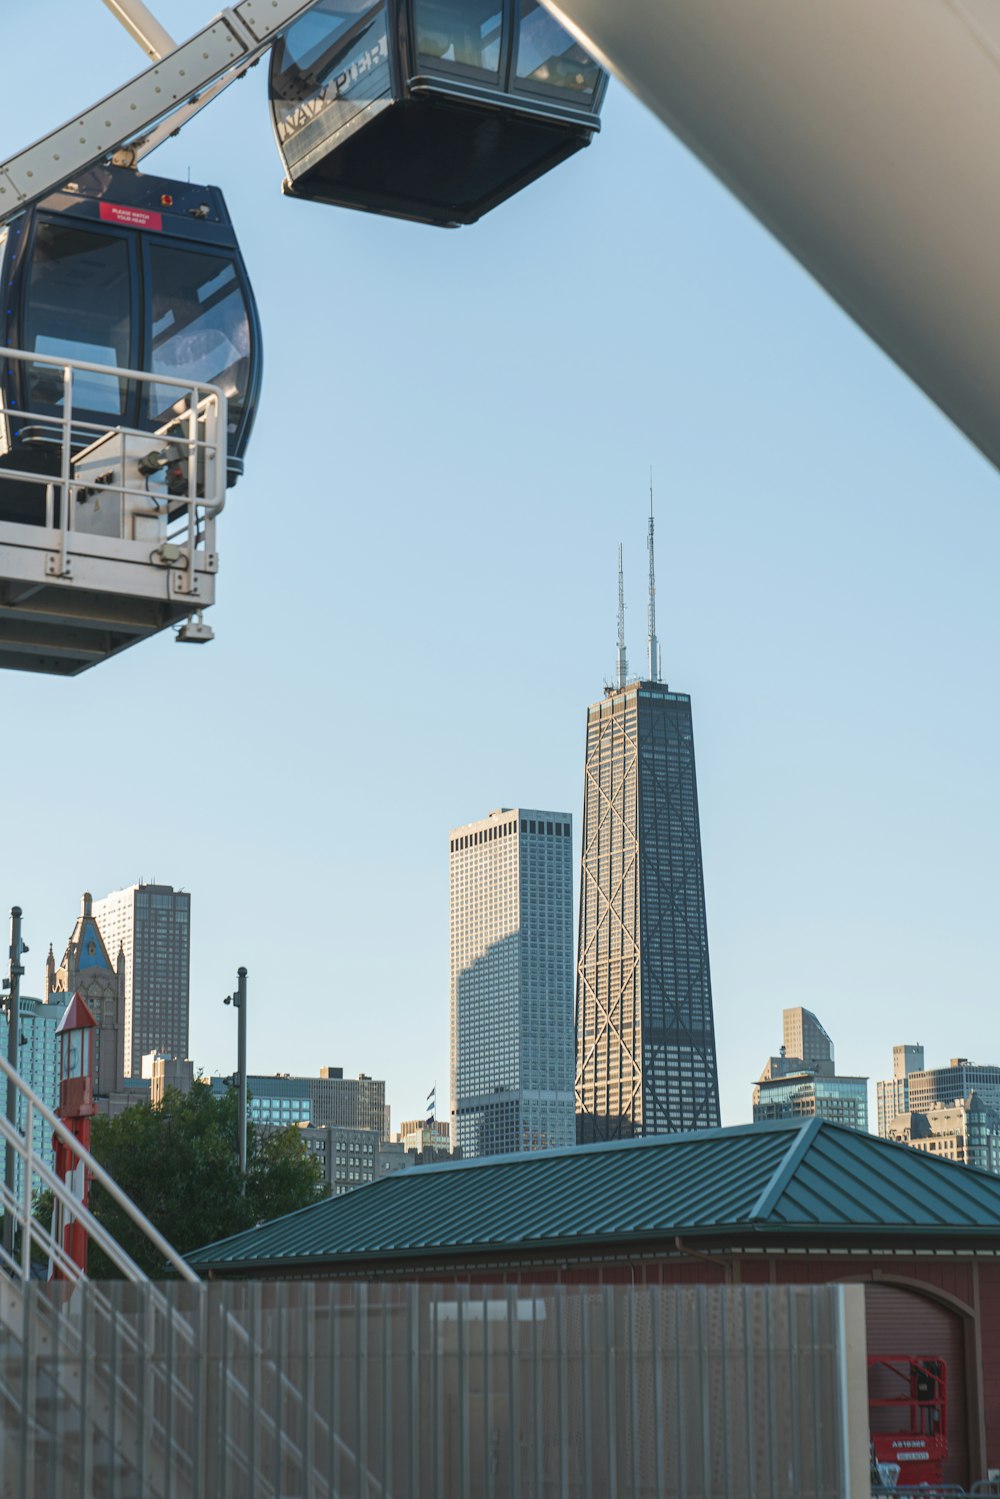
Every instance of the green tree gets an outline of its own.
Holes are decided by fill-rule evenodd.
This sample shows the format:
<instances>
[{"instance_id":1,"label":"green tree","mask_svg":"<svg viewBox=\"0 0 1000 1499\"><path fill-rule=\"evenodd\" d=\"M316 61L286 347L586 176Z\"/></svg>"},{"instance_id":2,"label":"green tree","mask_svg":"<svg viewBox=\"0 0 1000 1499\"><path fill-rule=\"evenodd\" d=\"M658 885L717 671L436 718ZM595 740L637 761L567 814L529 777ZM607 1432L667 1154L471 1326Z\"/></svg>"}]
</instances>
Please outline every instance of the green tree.
<instances>
[{"instance_id":1,"label":"green tree","mask_svg":"<svg viewBox=\"0 0 1000 1499\"><path fill-rule=\"evenodd\" d=\"M168 1089L161 1106L134 1105L113 1119L95 1118L92 1130L92 1152L116 1182L180 1254L316 1201L324 1195L321 1169L296 1128L264 1133L248 1123L248 1169L245 1193L237 1165L237 1103L235 1090L216 1098L208 1087L197 1082L187 1095ZM157 1251L99 1184L93 1183L89 1203L96 1217L150 1276L161 1279L168 1273ZM93 1278L114 1277L117 1273L101 1251L91 1243L87 1268Z\"/></svg>"}]
</instances>

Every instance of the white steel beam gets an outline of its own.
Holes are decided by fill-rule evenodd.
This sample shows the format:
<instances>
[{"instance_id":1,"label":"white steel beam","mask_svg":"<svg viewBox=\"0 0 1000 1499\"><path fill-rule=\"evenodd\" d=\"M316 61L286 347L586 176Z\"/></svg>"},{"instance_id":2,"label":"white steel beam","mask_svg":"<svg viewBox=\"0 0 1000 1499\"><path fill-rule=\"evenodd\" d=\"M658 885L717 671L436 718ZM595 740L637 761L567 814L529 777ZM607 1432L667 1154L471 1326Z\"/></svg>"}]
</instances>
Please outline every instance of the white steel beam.
<instances>
[{"instance_id":1,"label":"white steel beam","mask_svg":"<svg viewBox=\"0 0 1000 1499\"><path fill-rule=\"evenodd\" d=\"M156 143L199 109L220 90L209 86L232 81L268 50L278 35L312 4L314 0L241 0L240 4L221 13L211 23L120 88L29 147L0 164L0 223L124 147L136 144L135 159L153 147L144 139L159 122L170 119L173 123L157 136Z\"/></svg>"},{"instance_id":2,"label":"white steel beam","mask_svg":"<svg viewBox=\"0 0 1000 1499\"><path fill-rule=\"evenodd\" d=\"M104 4L148 56L155 60L159 60L173 52L177 44L156 18L140 0L103 0Z\"/></svg>"},{"instance_id":3,"label":"white steel beam","mask_svg":"<svg viewBox=\"0 0 1000 1499\"><path fill-rule=\"evenodd\" d=\"M723 181L994 464L1000 466L1000 5L997 0L560 0L543 0L547 7Z\"/></svg>"}]
</instances>

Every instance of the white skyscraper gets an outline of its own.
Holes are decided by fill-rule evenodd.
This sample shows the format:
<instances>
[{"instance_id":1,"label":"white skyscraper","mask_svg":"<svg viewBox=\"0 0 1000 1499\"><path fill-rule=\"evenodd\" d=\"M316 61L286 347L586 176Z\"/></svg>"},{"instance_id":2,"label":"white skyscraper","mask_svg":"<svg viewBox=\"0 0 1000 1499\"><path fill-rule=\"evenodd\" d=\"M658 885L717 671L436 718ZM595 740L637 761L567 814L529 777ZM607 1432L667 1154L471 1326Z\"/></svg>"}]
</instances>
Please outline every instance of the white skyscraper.
<instances>
[{"instance_id":1,"label":"white skyscraper","mask_svg":"<svg viewBox=\"0 0 1000 1499\"><path fill-rule=\"evenodd\" d=\"M450 1063L452 1140L466 1158L575 1144L574 1067L574 981L571 818L569 814L523 809L499 809L483 820L453 830L450 836L450 979L451 1054Z\"/></svg>"},{"instance_id":2,"label":"white skyscraper","mask_svg":"<svg viewBox=\"0 0 1000 1499\"><path fill-rule=\"evenodd\" d=\"M92 912L113 964L121 946L125 957L125 1007L123 1049L124 1076L140 1077L142 1055L154 1050L184 1060L189 1052L189 992L190 894L168 886L138 884L116 891L93 903Z\"/></svg>"}]
</instances>

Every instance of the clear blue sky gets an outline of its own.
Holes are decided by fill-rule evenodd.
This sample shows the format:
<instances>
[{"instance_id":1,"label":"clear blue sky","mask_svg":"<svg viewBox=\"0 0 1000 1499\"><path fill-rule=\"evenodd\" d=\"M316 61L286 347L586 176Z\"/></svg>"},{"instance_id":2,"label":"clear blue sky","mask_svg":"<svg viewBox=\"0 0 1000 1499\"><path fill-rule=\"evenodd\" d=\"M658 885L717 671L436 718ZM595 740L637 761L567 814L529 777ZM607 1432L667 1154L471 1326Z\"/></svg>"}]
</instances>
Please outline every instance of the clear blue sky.
<instances>
[{"instance_id":1,"label":"clear blue sky","mask_svg":"<svg viewBox=\"0 0 1000 1499\"><path fill-rule=\"evenodd\" d=\"M25 992L38 994L47 942L61 955L85 887L97 894L153 876L192 891L192 1056L207 1072L235 1065L235 1023L221 1003L241 962L249 967L251 1068L311 1072L326 1062L386 1077L395 1122L419 1111L431 1082L448 1104L448 829L506 803L581 811L584 713L614 666L616 544L625 543L629 651L638 663L645 641L645 513L648 464L657 475L658 617L666 678L693 697L724 1122L749 1118L751 1082L780 1040L782 1007L807 1004L833 1034L840 1070L887 1076L893 1042L922 1041L932 1064L959 1054L997 1063L1000 837L997 566L1000 507L998 476L703 169L623 89L612 87L596 144L475 227L451 233L281 199L261 66L146 164L150 170L223 187L256 288L266 339L265 391L246 473L223 514L215 644L196 651L160 638L72 682L3 676L2 908L21 903L31 951ZM6 15L0 155L10 154L140 69L141 55L96 0L42 0ZM211 14L209 5L177 0L160 17L180 37Z\"/></svg>"}]
</instances>

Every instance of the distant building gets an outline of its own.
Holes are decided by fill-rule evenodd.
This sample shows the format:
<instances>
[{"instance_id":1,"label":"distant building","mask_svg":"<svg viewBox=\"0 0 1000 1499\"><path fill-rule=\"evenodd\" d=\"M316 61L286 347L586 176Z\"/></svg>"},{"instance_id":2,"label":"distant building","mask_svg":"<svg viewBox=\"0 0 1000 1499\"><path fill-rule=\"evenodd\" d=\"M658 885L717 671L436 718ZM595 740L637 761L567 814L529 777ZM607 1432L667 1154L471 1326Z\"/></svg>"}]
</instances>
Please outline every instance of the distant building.
<instances>
[{"instance_id":1,"label":"distant building","mask_svg":"<svg viewBox=\"0 0 1000 1499\"><path fill-rule=\"evenodd\" d=\"M152 1051L141 1058L142 1078L150 1084L150 1103L155 1108L160 1106L168 1089L184 1094L190 1093L194 1079L194 1063L189 1059L180 1059Z\"/></svg>"},{"instance_id":2,"label":"distant building","mask_svg":"<svg viewBox=\"0 0 1000 1499\"><path fill-rule=\"evenodd\" d=\"M450 1047L451 1143L469 1157L570 1146L575 1143L573 983L573 864L570 814L505 807L474 823L453 829L450 835Z\"/></svg>"},{"instance_id":3,"label":"distant building","mask_svg":"<svg viewBox=\"0 0 1000 1499\"><path fill-rule=\"evenodd\" d=\"M396 1139L408 1150L414 1150L420 1153L430 1150L446 1156L451 1153L451 1139L449 1123L433 1119L404 1122L400 1127Z\"/></svg>"},{"instance_id":4,"label":"distant building","mask_svg":"<svg viewBox=\"0 0 1000 1499\"><path fill-rule=\"evenodd\" d=\"M1000 1112L1000 1066L970 1063L967 1058L953 1058L948 1067L934 1068L911 1072L909 1076L909 1109L926 1113L937 1103L948 1105L957 1103L974 1092L990 1107Z\"/></svg>"},{"instance_id":5,"label":"distant building","mask_svg":"<svg viewBox=\"0 0 1000 1499\"><path fill-rule=\"evenodd\" d=\"M890 1123L899 1115L909 1111L909 1074L924 1070L924 1047L918 1044L901 1044L893 1047L893 1078L876 1083L877 1102L877 1128L880 1136L887 1137Z\"/></svg>"},{"instance_id":6,"label":"distant building","mask_svg":"<svg viewBox=\"0 0 1000 1499\"><path fill-rule=\"evenodd\" d=\"M801 1059L807 1069L820 1076L833 1076L835 1072L834 1047L831 1039L818 1019L812 1012L802 1007L794 1007L783 1010L783 1037L784 1051L787 1056Z\"/></svg>"},{"instance_id":7,"label":"distant building","mask_svg":"<svg viewBox=\"0 0 1000 1499\"><path fill-rule=\"evenodd\" d=\"M65 1002L78 992L95 1020L94 1043L95 1048L94 1089L99 1113L110 1112L108 1099L124 1090L125 960L119 944L114 960L93 911L93 902L89 891L82 896L81 912L70 935L60 966L56 966L53 950L50 944L45 973L46 1002Z\"/></svg>"},{"instance_id":8,"label":"distant building","mask_svg":"<svg viewBox=\"0 0 1000 1499\"><path fill-rule=\"evenodd\" d=\"M54 1112L59 1102L59 1053L56 1030L68 1003L69 995L57 995L48 1003L22 994L19 999L20 1032L17 1070L29 1088ZM54 1166L51 1128L36 1112L32 1130L34 1149L50 1167ZM0 1010L0 1055L7 1056L9 1026L6 1013ZM0 1074L0 1114L6 1109L7 1093L7 1079ZM23 1161L16 1156L15 1190L20 1191L23 1180ZM19 1123L24 1127L23 1113L19 1111Z\"/></svg>"},{"instance_id":9,"label":"distant building","mask_svg":"<svg viewBox=\"0 0 1000 1499\"><path fill-rule=\"evenodd\" d=\"M140 1077L142 1056L154 1050L185 1059L189 1053L190 894L165 885L137 884L114 892L93 903L93 914L109 952L125 954L125 998L123 1051L124 1077Z\"/></svg>"},{"instance_id":10,"label":"distant building","mask_svg":"<svg viewBox=\"0 0 1000 1499\"><path fill-rule=\"evenodd\" d=\"M691 701L688 694L670 690L651 669L652 680L621 681L587 712L576 1005L576 1100L578 1140L582 1143L718 1127L720 1111Z\"/></svg>"},{"instance_id":11,"label":"distant building","mask_svg":"<svg viewBox=\"0 0 1000 1499\"><path fill-rule=\"evenodd\" d=\"M248 1117L263 1126L284 1127L297 1124L332 1125L348 1129L375 1132L381 1140L389 1138L390 1112L385 1102L385 1083L362 1073L356 1078L344 1078L342 1067L322 1067L318 1076L270 1075L248 1074ZM225 1093L228 1083L223 1078L213 1077L210 1084L216 1094Z\"/></svg>"},{"instance_id":12,"label":"distant building","mask_svg":"<svg viewBox=\"0 0 1000 1499\"><path fill-rule=\"evenodd\" d=\"M378 1130L354 1129L331 1125L299 1125L309 1151L321 1163L324 1180L329 1187L332 1195L340 1195L377 1180L394 1171L416 1166L415 1153L407 1151L400 1143L382 1140Z\"/></svg>"},{"instance_id":13,"label":"distant building","mask_svg":"<svg viewBox=\"0 0 1000 1499\"><path fill-rule=\"evenodd\" d=\"M885 1137L943 1158L969 1165L1000 1175L1000 1114L973 1091L968 1097L951 1104L936 1101L927 1112L910 1111L902 1112L889 1122Z\"/></svg>"},{"instance_id":14,"label":"distant building","mask_svg":"<svg viewBox=\"0 0 1000 1499\"><path fill-rule=\"evenodd\" d=\"M753 1123L769 1120L808 1117L818 1117L868 1132L868 1077L836 1075L833 1043L816 1016L800 1006L783 1011L783 1029L785 1041L778 1056L769 1058L753 1093ZM789 1044L809 1053L809 1058L789 1052Z\"/></svg>"}]
</instances>

